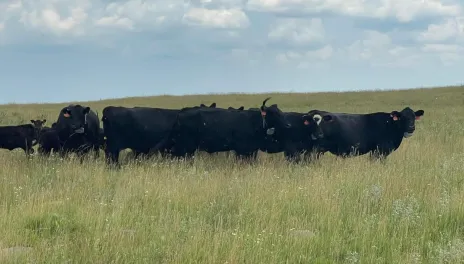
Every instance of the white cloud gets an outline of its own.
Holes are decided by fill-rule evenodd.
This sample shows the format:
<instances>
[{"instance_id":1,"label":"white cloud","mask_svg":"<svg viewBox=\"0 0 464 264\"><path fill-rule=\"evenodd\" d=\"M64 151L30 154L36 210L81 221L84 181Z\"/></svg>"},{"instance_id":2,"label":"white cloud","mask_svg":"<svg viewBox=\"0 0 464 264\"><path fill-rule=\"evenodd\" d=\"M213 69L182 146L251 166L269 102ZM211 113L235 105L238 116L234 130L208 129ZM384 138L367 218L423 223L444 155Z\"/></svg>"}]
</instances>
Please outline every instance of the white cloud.
<instances>
[{"instance_id":1,"label":"white cloud","mask_svg":"<svg viewBox=\"0 0 464 264\"><path fill-rule=\"evenodd\" d=\"M362 0L249 0L247 4L248 9L257 11L285 13L298 12L316 13L321 12L334 12L340 14L354 16L378 18L394 17L401 22L405 22L413 20L418 17L429 16L449 16L458 15L461 10L461 6L456 2L453 4L445 4L436 0L372 0L368 1Z\"/></svg>"},{"instance_id":2,"label":"white cloud","mask_svg":"<svg viewBox=\"0 0 464 264\"><path fill-rule=\"evenodd\" d=\"M97 20L96 20L95 24L101 26L105 26L116 27L126 29L133 29L134 27L134 22L128 18L124 17L122 18L115 15L111 16L109 16L103 17Z\"/></svg>"},{"instance_id":3,"label":"white cloud","mask_svg":"<svg viewBox=\"0 0 464 264\"><path fill-rule=\"evenodd\" d=\"M67 33L72 33L77 35L81 35L83 33L83 29L78 27L85 22L88 16L86 12L83 8L75 7L71 8L69 16L63 17L57 10L53 9L44 9L39 11L23 12L19 21L26 26L32 28L41 28L46 29L51 32L58 34Z\"/></svg>"},{"instance_id":4,"label":"white cloud","mask_svg":"<svg viewBox=\"0 0 464 264\"><path fill-rule=\"evenodd\" d=\"M312 64L318 64L323 61L330 59L334 54L334 50L331 45L327 45L319 49L303 52L299 52L290 50L285 52L279 53L276 56L276 60L282 64L286 64L290 63L296 65L300 68L306 68Z\"/></svg>"},{"instance_id":5,"label":"white cloud","mask_svg":"<svg viewBox=\"0 0 464 264\"><path fill-rule=\"evenodd\" d=\"M437 24L432 24L428 26L428 29L420 34L418 39L425 42L439 42L448 40L452 38L459 37L464 37L464 16L459 17L454 17L446 19L443 23Z\"/></svg>"},{"instance_id":6,"label":"white cloud","mask_svg":"<svg viewBox=\"0 0 464 264\"><path fill-rule=\"evenodd\" d=\"M376 56L382 56L386 54L391 47L392 43L391 38L386 34L375 31L368 30L364 32L364 38L356 41L349 46L347 50L349 57L355 60L368 60Z\"/></svg>"},{"instance_id":7,"label":"white cloud","mask_svg":"<svg viewBox=\"0 0 464 264\"><path fill-rule=\"evenodd\" d=\"M93 1L87 0L23 0L7 3L0 3L0 18L0 22L5 23L5 27L12 26L17 26L18 21L21 27L43 33L52 33L58 36L69 36L98 35L98 33L108 27L115 27L134 30L152 30L165 25L170 25L171 21L180 23L183 13L183 0L172 0L168 1L150 0L132 0L121 2L110 2L102 0L97 0Z\"/></svg>"},{"instance_id":8,"label":"white cloud","mask_svg":"<svg viewBox=\"0 0 464 264\"><path fill-rule=\"evenodd\" d=\"M453 44L427 44L422 47L422 51L436 55L444 65L449 66L464 59L464 46Z\"/></svg>"},{"instance_id":9,"label":"white cloud","mask_svg":"<svg viewBox=\"0 0 464 264\"><path fill-rule=\"evenodd\" d=\"M349 60L367 63L372 66L379 67L414 67L424 62L425 60L430 59L426 54L422 53L418 47L409 47L403 46L399 43L395 43L388 34L382 33L375 31L369 30L364 32L363 39L355 41L344 50L344 53Z\"/></svg>"},{"instance_id":10,"label":"white cloud","mask_svg":"<svg viewBox=\"0 0 464 264\"><path fill-rule=\"evenodd\" d=\"M207 27L216 28L247 28L250 24L249 20L247 16L242 10L238 9L214 9L196 8L192 8L183 16L183 20L186 24L190 25Z\"/></svg>"},{"instance_id":11,"label":"white cloud","mask_svg":"<svg viewBox=\"0 0 464 264\"><path fill-rule=\"evenodd\" d=\"M128 29L133 29L138 31L147 30L152 30L175 23L180 21L183 12L184 4L182 0L159 1L160 0L131 0L124 2L113 2L105 6L101 16L97 18L95 24L102 26L110 26Z\"/></svg>"},{"instance_id":12,"label":"white cloud","mask_svg":"<svg viewBox=\"0 0 464 264\"><path fill-rule=\"evenodd\" d=\"M318 18L309 19L300 19L291 18L287 19L278 19L276 23L272 25L269 33L268 34L268 38L273 41L284 41L290 44L298 46L306 45L311 43L324 41L325 33L324 26L322 20Z\"/></svg>"},{"instance_id":13,"label":"white cloud","mask_svg":"<svg viewBox=\"0 0 464 264\"><path fill-rule=\"evenodd\" d=\"M422 51L429 52L448 53L461 53L464 51L464 47L459 45L453 44L427 44L422 47Z\"/></svg>"},{"instance_id":14,"label":"white cloud","mask_svg":"<svg viewBox=\"0 0 464 264\"><path fill-rule=\"evenodd\" d=\"M0 2L0 26L2 45L15 43L9 40L17 36L17 41L32 41L28 37L32 31L48 35L47 39L59 43L77 43L76 38L87 38L86 45L104 45L130 56L137 53L156 50L157 54L175 53L206 52L211 56L222 56L257 64L276 60L284 64L302 67L323 62L328 65L337 59L376 66L410 66L422 63L427 59L439 59L445 63L464 59L463 51L460 44L464 44L464 16L457 0L256 0L167 0L131 0L119 1L97 0L12 0ZM424 32L402 30L391 35L372 30L362 32L359 28L343 25L343 34L334 22L336 14L371 18L375 19L394 18L403 22L410 21L420 17L435 16L442 19L442 23L429 25ZM125 31L157 33L158 30L164 34L164 40L153 43L155 38L131 38L129 43L121 43L108 36L125 36ZM333 16L324 16L324 21L314 14L309 18L288 17L288 15L305 13L314 13L330 12ZM287 17L262 16L254 14L250 10L284 13ZM183 31L178 28L190 26L201 27L205 30ZM402 38L419 42L405 44L397 41L399 34ZM147 51L142 51L141 47L147 47ZM315 51L314 46L322 46ZM168 36L171 32L177 36ZM219 47L213 51L215 45Z\"/></svg>"}]
</instances>

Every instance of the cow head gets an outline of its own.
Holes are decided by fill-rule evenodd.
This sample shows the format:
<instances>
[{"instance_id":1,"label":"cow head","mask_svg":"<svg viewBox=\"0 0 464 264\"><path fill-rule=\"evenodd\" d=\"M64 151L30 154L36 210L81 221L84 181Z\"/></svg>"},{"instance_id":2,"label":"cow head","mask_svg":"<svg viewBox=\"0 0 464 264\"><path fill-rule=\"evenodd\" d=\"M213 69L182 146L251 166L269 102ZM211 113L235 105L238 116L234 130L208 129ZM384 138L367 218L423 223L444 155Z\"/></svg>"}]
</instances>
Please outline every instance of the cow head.
<instances>
[{"instance_id":1,"label":"cow head","mask_svg":"<svg viewBox=\"0 0 464 264\"><path fill-rule=\"evenodd\" d=\"M90 111L90 107L86 107L79 105L70 105L62 109L59 116L57 123L58 129L65 129L69 130L73 133L81 134L85 132L85 128L87 125L87 116Z\"/></svg>"},{"instance_id":2,"label":"cow head","mask_svg":"<svg viewBox=\"0 0 464 264\"><path fill-rule=\"evenodd\" d=\"M34 127L34 137L33 144L39 138L41 131L44 126L45 122L46 124L46 119L42 119L44 120L30 120Z\"/></svg>"},{"instance_id":3,"label":"cow head","mask_svg":"<svg viewBox=\"0 0 464 264\"><path fill-rule=\"evenodd\" d=\"M320 115L316 114L315 116L307 115L303 115L302 117L302 121L307 129L308 133L310 133L312 139L315 140L320 139L324 137L322 130L319 126L320 122L322 121L322 117Z\"/></svg>"},{"instance_id":4,"label":"cow head","mask_svg":"<svg viewBox=\"0 0 464 264\"><path fill-rule=\"evenodd\" d=\"M392 111L390 115L394 123L398 124L400 128L404 134L403 134L405 138L411 137L415 130L415 121L420 119L420 117L424 115L424 110L419 110L414 112L411 108L407 107L400 111L401 112L396 111Z\"/></svg>"},{"instance_id":5,"label":"cow head","mask_svg":"<svg viewBox=\"0 0 464 264\"><path fill-rule=\"evenodd\" d=\"M333 132L337 130L336 123L332 121L334 121L334 117L329 113L324 112L317 110L310 110L307 114L303 116L303 121L306 126L308 126L309 131L313 131L312 138L316 137L316 139L320 139L330 137Z\"/></svg>"},{"instance_id":6,"label":"cow head","mask_svg":"<svg viewBox=\"0 0 464 264\"><path fill-rule=\"evenodd\" d=\"M260 107L262 119L263 121L263 128L266 128L269 135L273 135L275 128L282 129L286 129L291 127L291 124L287 121L283 112L278 108L277 104L274 104L270 106L269 107L265 105L266 103L270 98L270 97L264 100L261 107Z\"/></svg>"},{"instance_id":7,"label":"cow head","mask_svg":"<svg viewBox=\"0 0 464 264\"><path fill-rule=\"evenodd\" d=\"M32 124L33 124L36 129L41 130L46 122L46 119L42 119L44 120L30 120Z\"/></svg>"}]
</instances>

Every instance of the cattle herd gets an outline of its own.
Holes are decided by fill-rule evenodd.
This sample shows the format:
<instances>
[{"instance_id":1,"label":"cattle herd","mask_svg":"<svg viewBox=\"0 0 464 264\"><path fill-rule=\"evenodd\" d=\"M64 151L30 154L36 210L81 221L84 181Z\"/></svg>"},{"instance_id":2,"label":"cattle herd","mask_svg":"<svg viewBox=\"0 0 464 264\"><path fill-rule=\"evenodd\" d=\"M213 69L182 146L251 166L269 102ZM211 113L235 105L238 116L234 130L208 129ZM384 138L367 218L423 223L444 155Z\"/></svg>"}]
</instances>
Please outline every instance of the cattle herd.
<instances>
[{"instance_id":1,"label":"cattle herd","mask_svg":"<svg viewBox=\"0 0 464 264\"><path fill-rule=\"evenodd\" d=\"M83 158L84 154L94 152L94 157L98 158L100 150L104 150L107 163L111 165L119 165L119 151L130 148L136 156L160 153L164 158L167 154L172 157L192 157L197 150L212 153L233 151L237 157L255 160L259 150L268 153L283 153L288 161L299 162L302 154L305 158L316 158L325 152L344 157L368 154L373 158L384 159L399 147L403 139L411 136L415 130L415 121L425 114L423 110L413 111L409 106L400 111L382 112L362 114L337 113L318 110L312 110L306 113L290 112L282 112L275 103L266 107L267 97L258 108L220 108L214 103L209 106L202 105L177 109L168 109L145 107L128 107L108 106L103 109L101 121L96 113L88 107L77 104L68 105L60 110L57 120L49 127L44 126L47 120L31 120L31 124L0 127L0 148L9 149L21 148L28 154L34 153L33 146L38 145L38 154L48 156L52 151L63 157L69 153L74 153Z\"/></svg>"}]
</instances>

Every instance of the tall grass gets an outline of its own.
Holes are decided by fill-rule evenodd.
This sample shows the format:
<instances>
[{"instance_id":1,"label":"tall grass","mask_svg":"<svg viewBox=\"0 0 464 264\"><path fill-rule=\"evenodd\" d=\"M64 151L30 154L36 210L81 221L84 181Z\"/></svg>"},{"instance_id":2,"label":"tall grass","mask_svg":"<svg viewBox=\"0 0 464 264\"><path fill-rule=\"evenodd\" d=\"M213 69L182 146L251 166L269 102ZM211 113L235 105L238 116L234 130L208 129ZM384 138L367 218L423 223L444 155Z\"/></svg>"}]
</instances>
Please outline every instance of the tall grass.
<instances>
[{"instance_id":1,"label":"tall grass","mask_svg":"<svg viewBox=\"0 0 464 264\"><path fill-rule=\"evenodd\" d=\"M403 141L401 147L389 157L386 163L372 162L365 156L343 159L327 154L318 161L310 164L290 164L285 161L282 154L269 155L261 153L257 162L253 164L236 161L226 153L218 155L199 154L193 162L174 161L157 157L147 161L134 161L124 158L122 170L106 170L102 156L99 160L87 159L82 166L77 159L41 158L37 156L27 158L21 150L0 150L0 251L0 263L289 263L464 263L464 87L445 88L382 92L302 94L273 94L270 103L276 103L285 111L307 111L311 109L359 113L400 110L407 106L425 110L425 116L417 123L415 135ZM257 107L267 95L202 96L133 98L84 103L100 112L106 105L151 106L171 108L215 102L221 107ZM67 104L0 105L0 121L3 125L27 122L31 119L46 118L51 123L56 119L59 109ZM28 250L12 250L28 246Z\"/></svg>"}]
</instances>

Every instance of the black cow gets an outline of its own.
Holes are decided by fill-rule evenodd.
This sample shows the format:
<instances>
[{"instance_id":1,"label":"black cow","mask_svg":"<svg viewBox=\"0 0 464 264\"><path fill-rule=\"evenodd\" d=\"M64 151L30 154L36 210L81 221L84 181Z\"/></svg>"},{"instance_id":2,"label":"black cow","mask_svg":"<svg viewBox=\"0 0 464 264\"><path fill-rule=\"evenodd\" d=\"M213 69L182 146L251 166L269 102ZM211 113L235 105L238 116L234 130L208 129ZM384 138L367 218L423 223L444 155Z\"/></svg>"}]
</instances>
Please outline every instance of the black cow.
<instances>
[{"instance_id":1,"label":"black cow","mask_svg":"<svg viewBox=\"0 0 464 264\"><path fill-rule=\"evenodd\" d=\"M153 147L168 134L175 121L177 114L180 110L172 109L166 109L146 107L135 107L131 108L112 106L104 107L102 118L104 134L106 141L105 155L108 163L118 163L119 157L119 152L124 149L128 148L132 149L135 155L145 154L149 154L151 148Z\"/></svg>"},{"instance_id":2,"label":"black cow","mask_svg":"<svg viewBox=\"0 0 464 264\"><path fill-rule=\"evenodd\" d=\"M176 121L168 136L155 147L155 149L167 149L175 156L180 157L185 156L189 157L193 155L196 150L205 151L209 153L228 151L234 151L238 156L247 157L252 157L256 151L263 146L266 134L273 131L278 139L285 137L286 132L291 126L286 120L284 115L276 104L267 107L265 104L270 98L268 98L263 101L260 111L248 110L233 110L217 108L184 108L178 113Z\"/></svg>"},{"instance_id":3,"label":"black cow","mask_svg":"<svg viewBox=\"0 0 464 264\"><path fill-rule=\"evenodd\" d=\"M265 137L265 143L260 149L261 151L269 153L275 153L284 152L284 155L287 161L291 161L300 162L300 154L304 154L305 158L308 158L317 145L317 141L323 137L323 134L316 121L308 118L305 114L296 112L284 112L284 116L291 126L291 128L287 129L284 136L280 137L276 137L276 134L269 130Z\"/></svg>"},{"instance_id":4,"label":"black cow","mask_svg":"<svg viewBox=\"0 0 464 264\"><path fill-rule=\"evenodd\" d=\"M407 107L402 110L403 111L382 112L363 114L335 113L325 111L313 110L306 114L318 122L320 128L323 134L323 139L318 142L321 154L328 151L335 155L343 157L363 155L370 152L371 158L379 158L383 160L400 146L403 139L412 136L415 130L415 121L420 119L424 114L424 110L419 110L414 112L411 108Z\"/></svg>"},{"instance_id":5,"label":"black cow","mask_svg":"<svg viewBox=\"0 0 464 264\"><path fill-rule=\"evenodd\" d=\"M158 143L168 135L175 122L180 109L169 109L146 107L136 107L130 108L124 107L108 106L103 109L103 114L102 118L105 141L105 155L108 164L113 163L118 163L120 150L131 148L135 158L143 154L148 156L157 153L165 154L165 150L161 149L153 149ZM204 108L208 109L217 107L215 102L208 107L202 104L193 108Z\"/></svg>"},{"instance_id":6,"label":"black cow","mask_svg":"<svg viewBox=\"0 0 464 264\"><path fill-rule=\"evenodd\" d=\"M71 104L61 110L57 119L55 129L57 132L60 140L62 153L74 152L81 156L81 162L82 160L82 154L88 153L93 149L96 158L99 156L100 144L99 136L100 122L95 112L90 109L90 107L85 107L78 104L75 105Z\"/></svg>"},{"instance_id":7,"label":"black cow","mask_svg":"<svg viewBox=\"0 0 464 264\"><path fill-rule=\"evenodd\" d=\"M33 146L34 146L38 143L38 139L39 139L42 132L50 128L45 126L44 126L46 122L46 119L42 119L44 120L30 120L33 125L36 129L37 135L37 140L34 140L33 142Z\"/></svg>"},{"instance_id":8,"label":"black cow","mask_svg":"<svg viewBox=\"0 0 464 264\"><path fill-rule=\"evenodd\" d=\"M60 142L57 131L55 130L56 126L56 123L53 123L51 127L49 127L43 126L41 130L40 129L39 137L37 141L38 145L39 145L38 150L38 154L49 156L52 150L57 153L61 148ZM36 125L39 121L40 120L35 120ZM42 120L45 121L47 120Z\"/></svg>"},{"instance_id":9,"label":"black cow","mask_svg":"<svg viewBox=\"0 0 464 264\"><path fill-rule=\"evenodd\" d=\"M26 124L13 126L0 126L0 148L7 149L11 151L17 148L21 148L25 151L26 155L35 153L33 148L34 142L38 140L39 133L41 126L36 127L34 120L30 120L34 125L30 124Z\"/></svg>"},{"instance_id":10,"label":"black cow","mask_svg":"<svg viewBox=\"0 0 464 264\"><path fill-rule=\"evenodd\" d=\"M58 153L62 156L65 154L62 152L60 139L58 133L55 129L51 128L52 129L47 129L46 131L42 131L42 132L38 141L39 145L38 150L39 154L47 156L49 156L51 152Z\"/></svg>"},{"instance_id":11,"label":"black cow","mask_svg":"<svg viewBox=\"0 0 464 264\"><path fill-rule=\"evenodd\" d=\"M304 113L290 112L283 112L287 121L291 124L291 128L286 131L286 136L278 140L270 130L270 133L265 135L264 145L259 150L269 153L277 153L284 152L285 158L289 161L294 161L298 162L300 159L299 155L304 154L305 158L309 157L309 156L316 146L317 140L323 137L323 134L315 121L306 117ZM248 110L259 111L259 108L250 108ZM252 156L256 157L258 151L255 151ZM244 106L242 106L235 110L243 110ZM229 107L228 110L233 110L233 107Z\"/></svg>"}]
</instances>

